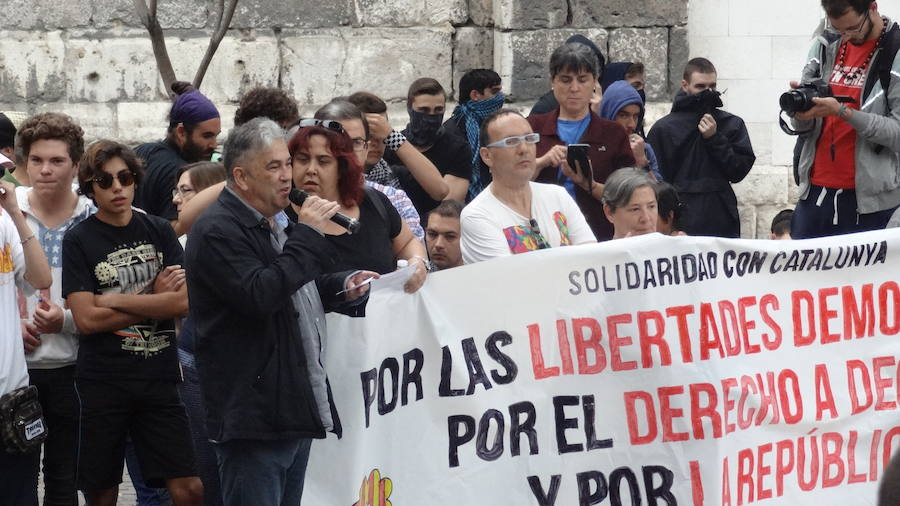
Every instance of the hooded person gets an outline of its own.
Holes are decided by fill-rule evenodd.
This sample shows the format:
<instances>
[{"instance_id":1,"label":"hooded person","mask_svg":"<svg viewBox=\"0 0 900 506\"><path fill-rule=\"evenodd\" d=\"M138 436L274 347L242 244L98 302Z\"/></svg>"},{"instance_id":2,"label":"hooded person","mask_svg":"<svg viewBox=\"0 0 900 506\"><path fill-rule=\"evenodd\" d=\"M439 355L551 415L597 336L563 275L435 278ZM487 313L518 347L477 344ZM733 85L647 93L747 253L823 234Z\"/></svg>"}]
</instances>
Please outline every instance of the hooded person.
<instances>
[{"instance_id":1,"label":"hooded person","mask_svg":"<svg viewBox=\"0 0 900 506\"><path fill-rule=\"evenodd\" d=\"M596 44L586 37L580 34L576 34L566 40L565 44L572 43L577 43L587 45L598 59L598 67L599 73L598 78L598 82L602 81L606 74L606 60L602 52ZM550 90L538 100L530 111L529 116L548 113L558 108L559 104L552 90ZM598 93L602 96L602 90ZM624 77L618 78L623 79Z\"/></svg>"},{"instance_id":2,"label":"hooded person","mask_svg":"<svg viewBox=\"0 0 900 506\"><path fill-rule=\"evenodd\" d=\"M445 90L437 80L428 77L415 80L410 86L408 92L407 110L409 114L409 122L402 132L409 142L435 166L449 189L445 199L464 202L472 175L472 163L473 157L468 143L459 136L448 133L442 125L444 120L447 96ZM421 217L427 216L430 211L439 205L443 199L436 199L429 195L394 150L385 150L384 159L399 180L401 188L406 192Z\"/></svg>"},{"instance_id":3,"label":"hooded person","mask_svg":"<svg viewBox=\"0 0 900 506\"><path fill-rule=\"evenodd\" d=\"M172 84L172 90L177 95L169 114L169 124L166 138L160 141L142 144L135 149L136 154L143 160L146 172L143 184L138 187L135 196L134 205L153 215L159 216L173 222L177 221L178 213L172 198L178 171L183 165L200 161L208 161L217 147L217 138L221 131L221 123L219 111L207 97L188 83L178 81Z\"/></svg>"},{"instance_id":4,"label":"hooded person","mask_svg":"<svg viewBox=\"0 0 900 506\"><path fill-rule=\"evenodd\" d=\"M650 144L636 131L645 112L644 102L636 89L626 81L620 80L609 84L605 90L599 113L601 118L617 122L625 128L636 162L635 167L642 168L649 170L657 180L662 180L656 155Z\"/></svg>"}]
</instances>

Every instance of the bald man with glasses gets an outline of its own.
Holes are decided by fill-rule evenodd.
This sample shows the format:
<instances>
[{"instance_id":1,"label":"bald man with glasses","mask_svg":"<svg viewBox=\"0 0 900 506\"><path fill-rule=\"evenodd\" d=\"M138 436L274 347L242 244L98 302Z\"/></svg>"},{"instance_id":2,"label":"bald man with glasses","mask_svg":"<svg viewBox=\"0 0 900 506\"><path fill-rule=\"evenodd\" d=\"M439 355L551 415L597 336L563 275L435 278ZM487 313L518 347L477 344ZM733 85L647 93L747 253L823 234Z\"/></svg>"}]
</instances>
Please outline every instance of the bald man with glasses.
<instances>
[{"instance_id":1,"label":"bald man with glasses","mask_svg":"<svg viewBox=\"0 0 900 506\"><path fill-rule=\"evenodd\" d=\"M536 167L536 146L541 136L533 132L529 122L517 112L504 108L485 119L480 130L480 156L490 168L493 180L463 211L461 217L461 248L465 263L473 263L499 257L553 247L593 243L596 239L576 203L562 186L532 182Z\"/></svg>"}]
</instances>

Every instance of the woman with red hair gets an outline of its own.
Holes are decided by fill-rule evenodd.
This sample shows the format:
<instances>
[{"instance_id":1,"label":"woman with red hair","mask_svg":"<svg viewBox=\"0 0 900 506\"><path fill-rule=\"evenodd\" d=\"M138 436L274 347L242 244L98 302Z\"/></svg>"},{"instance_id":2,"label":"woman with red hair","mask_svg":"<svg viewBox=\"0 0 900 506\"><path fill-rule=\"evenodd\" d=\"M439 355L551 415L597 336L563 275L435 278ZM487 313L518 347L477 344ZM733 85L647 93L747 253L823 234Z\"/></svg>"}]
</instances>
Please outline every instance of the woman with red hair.
<instances>
[{"instance_id":1,"label":"woman with red hair","mask_svg":"<svg viewBox=\"0 0 900 506\"><path fill-rule=\"evenodd\" d=\"M394 270L398 259L403 259L416 266L415 272L405 286L407 292L414 292L424 283L426 271L424 246L413 234L385 195L378 191L363 188L363 169L353 151L353 142L338 122L327 120L305 120L300 122L300 128L292 137L288 145L292 160L294 185L308 193L340 205L340 213L360 221L360 230L352 235L339 225L330 221L322 231L339 253L334 270L363 269L385 274Z\"/></svg>"}]
</instances>

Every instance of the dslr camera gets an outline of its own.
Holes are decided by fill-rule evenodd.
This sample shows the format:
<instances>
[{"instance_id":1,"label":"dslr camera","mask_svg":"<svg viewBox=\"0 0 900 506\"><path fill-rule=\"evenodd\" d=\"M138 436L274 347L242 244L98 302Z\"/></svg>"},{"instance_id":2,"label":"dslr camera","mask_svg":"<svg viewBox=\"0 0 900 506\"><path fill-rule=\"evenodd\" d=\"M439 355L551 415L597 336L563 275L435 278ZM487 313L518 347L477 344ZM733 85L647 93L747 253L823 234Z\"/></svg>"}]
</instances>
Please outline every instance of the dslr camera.
<instances>
[{"instance_id":1,"label":"dslr camera","mask_svg":"<svg viewBox=\"0 0 900 506\"><path fill-rule=\"evenodd\" d=\"M830 86L823 80L819 79L802 85L781 95L779 102L782 111L793 117L796 113L808 111L814 106L813 98L823 98L834 97L838 102L845 103L856 102L852 97L844 96L834 95Z\"/></svg>"}]
</instances>

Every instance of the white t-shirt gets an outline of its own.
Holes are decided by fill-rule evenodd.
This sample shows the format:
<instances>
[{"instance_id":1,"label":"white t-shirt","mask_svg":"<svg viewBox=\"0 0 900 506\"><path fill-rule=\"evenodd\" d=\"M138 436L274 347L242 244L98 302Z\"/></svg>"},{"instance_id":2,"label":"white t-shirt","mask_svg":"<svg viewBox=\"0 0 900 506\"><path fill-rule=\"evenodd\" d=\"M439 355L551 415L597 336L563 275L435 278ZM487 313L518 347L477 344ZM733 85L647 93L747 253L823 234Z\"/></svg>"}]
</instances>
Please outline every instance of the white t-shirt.
<instances>
[{"instance_id":1,"label":"white t-shirt","mask_svg":"<svg viewBox=\"0 0 900 506\"><path fill-rule=\"evenodd\" d=\"M533 220L528 219L509 208L493 195L493 183L478 195L461 213L461 249L465 263L473 263L497 257L527 252L539 249L596 242L595 238L578 206L562 186L530 182L532 196L531 213ZM532 226L531 220L537 223L537 227Z\"/></svg>"},{"instance_id":2,"label":"white t-shirt","mask_svg":"<svg viewBox=\"0 0 900 506\"><path fill-rule=\"evenodd\" d=\"M19 235L13 222L8 213L0 209L0 396L28 384L28 374L25 360L16 287L18 285L29 297L35 291L24 278L25 270L24 254Z\"/></svg>"}]
</instances>

